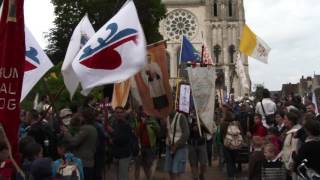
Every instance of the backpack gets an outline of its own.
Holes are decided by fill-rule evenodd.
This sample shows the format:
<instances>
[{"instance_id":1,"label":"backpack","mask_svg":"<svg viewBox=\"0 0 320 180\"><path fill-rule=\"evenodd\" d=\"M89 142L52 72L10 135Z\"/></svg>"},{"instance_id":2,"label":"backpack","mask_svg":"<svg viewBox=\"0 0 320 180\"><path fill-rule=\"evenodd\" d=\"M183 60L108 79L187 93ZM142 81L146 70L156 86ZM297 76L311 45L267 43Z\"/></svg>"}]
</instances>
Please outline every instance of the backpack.
<instances>
[{"instance_id":1,"label":"backpack","mask_svg":"<svg viewBox=\"0 0 320 180\"><path fill-rule=\"evenodd\" d=\"M233 150L240 149L241 149L243 143L243 139L238 123L234 121L234 122L229 123L227 130L226 136L224 138L224 146L228 148Z\"/></svg>"},{"instance_id":2,"label":"backpack","mask_svg":"<svg viewBox=\"0 0 320 180\"><path fill-rule=\"evenodd\" d=\"M80 180L80 170L79 170L77 165L75 164L73 160L72 161L68 161L62 160L62 162L58 169L58 171L56 177L55 176L54 180Z\"/></svg>"}]
</instances>

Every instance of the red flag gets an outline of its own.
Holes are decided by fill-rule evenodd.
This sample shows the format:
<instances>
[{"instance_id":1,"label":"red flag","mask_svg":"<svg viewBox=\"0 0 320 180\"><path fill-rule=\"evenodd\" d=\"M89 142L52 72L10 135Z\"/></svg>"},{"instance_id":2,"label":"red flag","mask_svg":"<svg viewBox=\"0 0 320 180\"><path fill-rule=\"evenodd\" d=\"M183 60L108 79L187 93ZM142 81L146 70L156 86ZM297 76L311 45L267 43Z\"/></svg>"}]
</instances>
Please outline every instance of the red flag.
<instances>
[{"instance_id":1,"label":"red flag","mask_svg":"<svg viewBox=\"0 0 320 180\"><path fill-rule=\"evenodd\" d=\"M19 163L18 140L18 132L20 120L19 118L20 106L20 100L24 70L25 54L25 44L24 21L23 8L24 0L4 0L0 23L0 122L4 129L5 135L10 143L9 150L11 150L12 156Z\"/></svg>"}]
</instances>

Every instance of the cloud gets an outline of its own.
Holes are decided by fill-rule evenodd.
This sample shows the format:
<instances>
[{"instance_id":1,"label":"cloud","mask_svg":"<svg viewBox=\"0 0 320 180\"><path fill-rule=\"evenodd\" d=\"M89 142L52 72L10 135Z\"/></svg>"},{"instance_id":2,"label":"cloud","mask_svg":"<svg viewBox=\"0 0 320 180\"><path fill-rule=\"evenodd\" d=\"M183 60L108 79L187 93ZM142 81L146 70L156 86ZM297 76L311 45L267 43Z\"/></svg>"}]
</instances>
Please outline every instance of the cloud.
<instances>
[{"instance_id":1,"label":"cloud","mask_svg":"<svg viewBox=\"0 0 320 180\"><path fill-rule=\"evenodd\" d=\"M320 10L320 0L314 0L303 1L299 0L265 0L261 1L245 0L246 20L247 23L255 33L269 44L272 49L269 59L269 64L267 65L258 62L252 59L249 60L251 78L253 83L264 83L265 86L273 90L280 90L282 83L297 82L302 75L312 75L317 69L320 74L320 52L318 49L320 40L320 36L318 34L318 30L320 27Z\"/></svg>"}]
</instances>

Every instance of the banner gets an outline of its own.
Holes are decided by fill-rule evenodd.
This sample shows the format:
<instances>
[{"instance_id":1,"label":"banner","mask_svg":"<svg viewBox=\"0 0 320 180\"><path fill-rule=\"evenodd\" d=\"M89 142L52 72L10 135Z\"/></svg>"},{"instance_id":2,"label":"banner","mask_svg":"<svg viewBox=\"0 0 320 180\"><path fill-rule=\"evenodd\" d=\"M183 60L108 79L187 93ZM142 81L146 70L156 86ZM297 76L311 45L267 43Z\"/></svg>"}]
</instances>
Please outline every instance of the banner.
<instances>
[{"instance_id":1,"label":"banner","mask_svg":"<svg viewBox=\"0 0 320 180\"><path fill-rule=\"evenodd\" d=\"M190 104L191 88L189 84L186 84L182 83L181 85L180 83L179 90L179 98L178 102L179 102L178 110L181 112L183 112L189 114L190 112Z\"/></svg>"},{"instance_id":2,"label":"banner","mask_svg":"<svg viewBox=\"0 0 320 180\"><path fill-rule=\"evenodd\" d=\"M40 46L29 30L25 26L25 28L26 53L24 71L24 76L22 90L20 102L22 102L22 101L30 91L45 74L49 69L53 67L53 64L45 53Z\"/></svg>"},{"instance_id":3,"label":"banner","mask_svg":"<svg viewBox=\"0 0 320 180\"><path fill-rule=\"evenodd\" d=\"M0 23L0 122L4 129L5 133L10 145L9 149L14 159L19 163L18 136L18 132L20 121L20 100L23 80L25 59L25 42L24 21L23 8L24 0L4 0L3 2L2 13Z\"/></svg>"},{"instance_id":4,"label":"banner","mask_svg":"<svg viewBox=\"0 0 320 180\"><path fill-rule=\"evenodd\" d=\"M165 42L163 41L148 46L148 62L144 69L135 76L135 79L139 94L143 107L145 111L148 115L161 118L165 118L171 113L173 104L172 97L171 88L169 82L169 76L167 67L165 46Z\"/></svg>"},{"instance_id":5,"label":"banner","mask_svg":"<svg viewBox=\"0 0 320 180\"><path fill-rule=\"evenodd\" d=\"M80 51L73 61L72 66L80 81L83 89L88 89L107 84L119 83L128 79L140 71L146 65L146 45L144 33L137 14L136 8L133 1L127 1L127 3L119 10L117 14L106 23L86 44Z\"/></svg>"},{"instance_id":6,"label":"banner","mask_svg":"<svg viewBox=\"0 0 320 180\"><path fill-rule=\"evenodd\" d=\"M188 73L192 91L192 95L195 108L200 120L210 132L211 133L213 133L215 124L214 121L215 98L215 87L216 73L215 68L211 67L188 67Z\"/></svg>"},{"instance_id":7,"label":"banner","mask_svg":"<svg viewBox=\"0 0 320 180\"><path fill-rule=\"evenodd\" d=\"M70 94L70 98L71 100L73 96L76 91L79 84L79 80L75 72L72 67L72 63L74 59L81 49L87 42L95 33L95 32L91 24L87 15L85 15L81 20L74 30L70 41L68 47L63 64L61 70L63 77L65 85ZM90 89L89 90L85 90L82 92L85 96L86 95L92 90Z\"/></svg>"},{"instance_id":8,"label":"banner","mask_svg":"<svg viewBox=\"0 0 320 180\"><path fill-rule=\"evenodd\" d=\"M122 107L124 107L126 105L130 90L130 79L120 83L118 83L114 84L114 86L112 100L111 105L112 103L112 108L114 109L119 106Z\"/></svg>"},{"instance_id":9,"label":"banner","mask_svg":"<svg viewBox=\"0 0 320 180\"><path fill-rule=\"evenodd\" d=\"M250 90L249 82L247 76L245 72L245 68L243 64L243 60L242 62L240 51L237 55L236 66L236 71L241 81L242 86L247 90Z\"/></svg>"}]
</instances>

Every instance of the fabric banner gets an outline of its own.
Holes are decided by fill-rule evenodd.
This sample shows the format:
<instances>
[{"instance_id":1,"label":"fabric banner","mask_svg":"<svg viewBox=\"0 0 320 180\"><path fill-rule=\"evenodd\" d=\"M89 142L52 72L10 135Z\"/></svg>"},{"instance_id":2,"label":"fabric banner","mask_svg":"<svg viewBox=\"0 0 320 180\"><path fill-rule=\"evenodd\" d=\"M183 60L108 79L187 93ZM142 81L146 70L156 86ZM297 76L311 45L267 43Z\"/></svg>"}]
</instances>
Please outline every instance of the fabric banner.
<instances>
[{"instance_id":1,"label":"fabric banner","mask_svg":"<svg viewBox=\"0 0 320 180\"><path fill-rule=\"evenodd\" d=\"M182 112L189 114L190 112L190 104L191 88L189 84L182 84L184 83L180 84L179 89L179 102L178 100L179 104L178 109L181 113Z\"/></svg>"},{"instance_id":2,"label":"fabric banner","mask_svg":"<svg viewBox=\"0 0 320 180\"><path fill-rule=\"evenodd\" d=\"M165 46L165 42L163 41L148 46L148 62L144 69L135 76L136 83L144 110L148 115L161 118L166 118L172 110L173 103L171 90L169 82L169 76L167 67Z\"/></svg>"},{"instance_id":3,"label":"fabric banner","mask_svg":"<svg viewBox=\"0 0 320 180\"><path fill-rule=\"evenodd\" d=\"M94 29L91 24L87 15L85 15L81 20L74 30L70 41L68 47L63 64L61 70L63 77L65 85L70 94L70 98L71 100L78 87L79 83L78 77L72 67L72 63L74 59L81 49L87 42L95 33ZM92 90L90 89L89 90L85 90L82 92L85 96L86 95Z\"/></svg>"},{"instance_id":4,"label":"fabric banner","mask_svg":"<svg viewBox=\"0 0 320 180\"><path fill-rule=\"evenodd\" d=\"M72 66L81 83L82 89L88 89L108 84L118 83L126 80L133 76L137 73L142 70L146 63L146 43L144 33L137 14L136 8L133 1L127 1L123 7L119 10L117 14L108 21L86 44L80 51L73 61Z\"/></svg>"},{"instance_id":5,"label":"fabric banner","mask_svg":"<svg viewBox=\"0 0 320 180\"><path fill-rule=\"evenodd\" d=\"M123 82L114 84L113 95L111 105L112 103L112 108L114 109L119 106L122 107L124 107L126 105L130 90L130 79Z\"/></svg>"},{"instance_id":6,"label":"fabric banner","mask_svg":"<svg viewBox=\"0 0 320 180\"><path fill-rule=\"evenodd\" d=\"M19 163L18 136L18 132L20 121L20 100L23 80L25 59L25 42L24 21L23 8L24 0L4 0L0 24L0 122L4 129L6 136L10 143L9 149L11 152L14 159Z\"/></svg>"},{"instance_id":7,"label":"fabric banner","mask_svg":"<svg viewBox=\"0 0 320 180\"><path fill-rule=\"evenodd\" d=\"M243 60L242 62L240 51L237 55L236 66L236 70L239 77L241 81L243 87L248 90L250 89L249 82L247 76L245 72L245 67L244 69Z\"/></svg>"},{"instance_id":8,"label":"fabric banner","mask_svg":"<svg viewBox=\"0 0 320 180\"><path fill-rule=\"evenodd\" d=\"M195 108L200 120L210 132L211 133L213 133L215 124L214 121L215 97L215 88L216 72L214 67L188 67L188 73L192 91L192 95Z\"/></svg>"},{"instance_id":9,"label":"fabric banner","mask_svg":"<svg viewBox=\"0 0 320 180\"><path fill-rule=\"evenodd\" d=\"M40 46L29 30L29 29L25 27L26 53L24 71L24 76L22 90L21 97L20 101L22 101L37 83L45 74L49 69L53 67L53 64L45 53Z\"/></svg>"},{"instance_id":10,"label":"fabric banner","mask_svg":"<svg viewBox=\"0 0 320 180\"><path fill-rule=\"evenodd\" d=\"M204 40L202 47L202 63L208 65L213 65L213 61L211 55L211 54L208 47L205 42Z\"/></svg>"}]
</instances>

